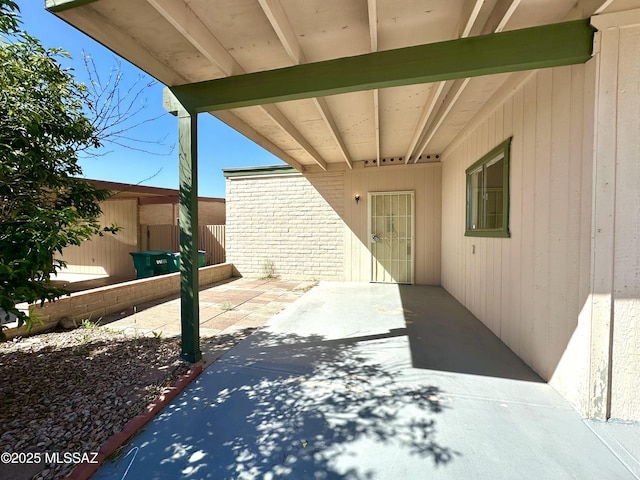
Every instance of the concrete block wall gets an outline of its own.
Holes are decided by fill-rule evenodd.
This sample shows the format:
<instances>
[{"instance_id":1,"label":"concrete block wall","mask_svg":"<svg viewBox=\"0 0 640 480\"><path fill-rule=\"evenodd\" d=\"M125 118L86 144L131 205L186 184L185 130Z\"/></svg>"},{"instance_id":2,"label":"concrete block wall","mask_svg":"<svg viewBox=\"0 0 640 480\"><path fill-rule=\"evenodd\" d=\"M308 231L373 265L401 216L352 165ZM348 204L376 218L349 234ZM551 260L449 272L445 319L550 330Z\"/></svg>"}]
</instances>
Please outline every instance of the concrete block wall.
<instances>
[{"instance_id":1,"label":"concrete block wall","mask_svg":"<svg viewBox=\"0 0 640 480\"><path fill-rule=\"evenodd\" d=\"M277 275L284 279L344 280L344 223L342 219L344 178L343 172L333 174L312 174L304 176L300 174L239 177L227 178L227 261L233 264L241 276L260 277L267 273L264 267L265 262L272 262Z\"/></svg>"}]
</instances>

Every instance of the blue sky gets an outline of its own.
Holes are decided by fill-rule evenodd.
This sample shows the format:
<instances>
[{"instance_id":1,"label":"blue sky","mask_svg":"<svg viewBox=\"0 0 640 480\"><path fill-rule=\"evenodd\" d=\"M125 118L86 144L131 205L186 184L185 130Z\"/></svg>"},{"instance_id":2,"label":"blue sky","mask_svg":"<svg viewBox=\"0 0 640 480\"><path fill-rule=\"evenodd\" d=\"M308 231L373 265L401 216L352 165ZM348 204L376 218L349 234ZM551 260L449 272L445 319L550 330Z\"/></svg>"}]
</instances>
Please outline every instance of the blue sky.
<instances>
[{"instance_id":1,"label":"blue sky","mask_svg":"<svg viewBox=\"0 0 640 480\"><path fill-rule=\"evenodd\" d=\"M225 197L225 184L221 169L282 163L279 159L208 114L200 114L199 119L199 196ZM61 47L71 54L72 60L62 64L74 69L75 77L82 83L88 83L88 78L82 58L83 51L92 57L101 76L106 76L118 64L115 54L59 19L44 9L44 0L19 0L24 30L41 41L45 47ZM178 166L177 147L170 154L160 155L139 152L112 145L106 145L103 149L104 155L80 158L84 177L126 183L140 183L144 185L171 188L178 188ZM158 119L135 130L136 137L151 141L165 139L163 148L153 147L153 151L169 152L171 146L177 144L177 119L163 110L162 103L163 84L157 83L146 91L144 96L147 106L140 119L160 117ZM124 60L121 60L124 85L131 85L142 74L149 81L149 76Z\"/></svg>"}]
</instances>

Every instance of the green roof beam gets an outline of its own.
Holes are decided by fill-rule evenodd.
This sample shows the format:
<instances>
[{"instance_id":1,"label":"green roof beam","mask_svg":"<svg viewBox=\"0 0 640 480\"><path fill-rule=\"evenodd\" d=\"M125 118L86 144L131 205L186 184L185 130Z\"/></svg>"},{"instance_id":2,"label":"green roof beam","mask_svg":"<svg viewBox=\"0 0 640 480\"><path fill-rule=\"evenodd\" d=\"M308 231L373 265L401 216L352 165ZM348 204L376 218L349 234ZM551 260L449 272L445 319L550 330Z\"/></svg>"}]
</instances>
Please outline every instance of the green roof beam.
<instances>
[{"instance_id":1,"label":"green roof beam","mask_svg":"<svg viewBox=\"0 0 640 480\"><path fill-rule=\"evenodd\" d=\"M366 90L432 82L485 75L583 63L591 57L595 30L586 19L561 23L379 52L223 78L196 83L171 87L172 91L182 105L192 112L214 111Z\"/></svg>"}]
</instances>

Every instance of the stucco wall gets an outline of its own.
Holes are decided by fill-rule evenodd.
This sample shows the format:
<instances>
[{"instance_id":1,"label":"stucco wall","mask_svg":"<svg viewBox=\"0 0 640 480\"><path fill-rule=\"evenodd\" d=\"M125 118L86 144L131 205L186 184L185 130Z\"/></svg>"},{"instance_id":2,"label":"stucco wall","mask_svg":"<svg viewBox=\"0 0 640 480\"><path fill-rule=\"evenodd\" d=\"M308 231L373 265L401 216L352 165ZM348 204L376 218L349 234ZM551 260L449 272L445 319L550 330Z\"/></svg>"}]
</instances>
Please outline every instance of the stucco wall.
<instances>
[{"instance_id":1,"label":"stucco wall","mask_svg":"<svg viewBox=\"0 0 640 480\"><path fill-rule=\"evenodd\" d=\"M476 128L462 136L443 154L442 265L442 285L516 353L576 407L583 414L587 412L589 371L589 305L592 157L593 89L594 68L591 64L540 70L491 112ZM513 137L511 149L510 194L510 238L487 238L465 237L465 169L508 137Z\"/></svg>"},{"instance_id":2,"label":"stucco wall","mask_svg":"<svg viewBox=\"0 0 640 480\"><path fill-rule=\"evenodd\" d=\"M283 176L257 176L227 179L227 229L226 236L227 258L242 275L257 277L265 275L264 262L272 262L276 273L283 278L342 280L344 251L343 232L344 224L341 217L344 178L342 173L311 175L305 178L301 175Z\"/></svg>"}]
</instances>

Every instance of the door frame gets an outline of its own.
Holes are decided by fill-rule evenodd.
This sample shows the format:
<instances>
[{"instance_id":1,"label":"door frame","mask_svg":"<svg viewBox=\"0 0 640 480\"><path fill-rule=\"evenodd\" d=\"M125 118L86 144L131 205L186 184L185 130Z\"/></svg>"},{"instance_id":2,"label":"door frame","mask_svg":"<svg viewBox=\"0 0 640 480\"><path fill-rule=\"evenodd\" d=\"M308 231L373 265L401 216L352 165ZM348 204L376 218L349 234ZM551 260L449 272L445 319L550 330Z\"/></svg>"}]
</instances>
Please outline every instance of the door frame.
<instances>
[{"instance_id":1,"label":"door frame","mask_svg":"<svg viewBox=\"0 0 640 480\"><path fill-rule=\"evenodd\" d=\"M372 191L367 193L367 249L369 253L369 283L378 283L415 284L415 258L416 258L415 243L416 229L415 190L391 190L389 191ZM371 247L372 237L372 223L371 219L372 207L372 200L374 196L379 195L410 195L411 201L411 260L410 262L411 282L381 282L373 280L373 252Z\"/></svg>"}]
</instances>

